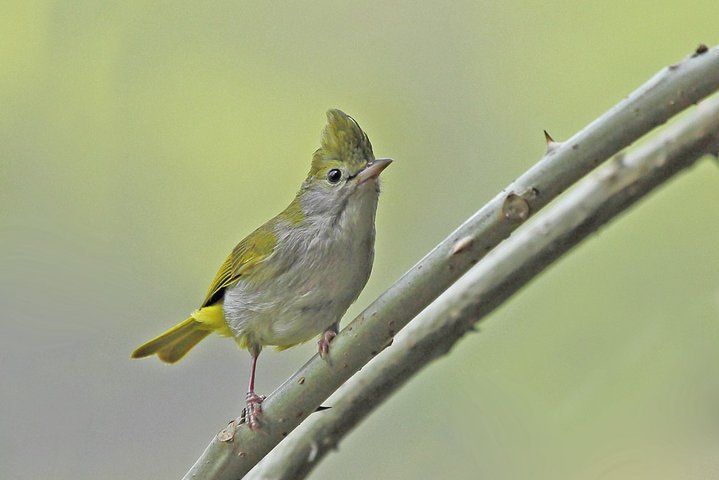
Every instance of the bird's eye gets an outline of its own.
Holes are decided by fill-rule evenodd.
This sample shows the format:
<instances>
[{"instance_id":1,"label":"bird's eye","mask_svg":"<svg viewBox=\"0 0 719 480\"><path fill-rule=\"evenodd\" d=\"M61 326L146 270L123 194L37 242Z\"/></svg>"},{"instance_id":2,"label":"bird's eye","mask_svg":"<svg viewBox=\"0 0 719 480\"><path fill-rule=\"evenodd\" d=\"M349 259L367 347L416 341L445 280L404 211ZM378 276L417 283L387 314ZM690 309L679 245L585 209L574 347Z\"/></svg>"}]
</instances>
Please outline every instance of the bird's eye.
<instances>
[{"instance_id":1,"label":"bird's eye","mask_svg":"<svg viewBox=\"0 0 719 480\"><path fill-rule=\"evenodd\" d=\"M342 174L340 170L338 169L330 169L327 175L327 178L330 183L335 184L341 180Z\"/></svg>"}]
</instances>

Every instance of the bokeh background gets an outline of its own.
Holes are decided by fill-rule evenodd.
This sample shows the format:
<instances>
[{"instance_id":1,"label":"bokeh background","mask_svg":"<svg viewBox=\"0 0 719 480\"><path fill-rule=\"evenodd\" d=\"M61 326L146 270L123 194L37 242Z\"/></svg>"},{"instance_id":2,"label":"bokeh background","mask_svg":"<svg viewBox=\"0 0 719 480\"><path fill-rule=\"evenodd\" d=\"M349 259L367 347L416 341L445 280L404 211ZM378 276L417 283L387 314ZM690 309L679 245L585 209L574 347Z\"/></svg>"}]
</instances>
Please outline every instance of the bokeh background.
<instances>
[{"instance_id":1,"label":"bokeh background","mask_svg":"<svg viewBox=\"0 0 719 480\"><path fill-rule=\"evenodd\" d=\"M559 139L568 137L668 64L690 53L698 43L718 44L716 0L610 2L299 2L261 5L257 2L7 2L0 20L0 479L168 479L181 477L220 427L241 410L249 358L226 339L208 338L181 363L170 368L154 359L130 361L129 352L195 308L221 261L236 242L289 202L306 172L328 108L339 107L356 117L372 138L376 154L397 159L386 175L378 215L377 255L372 280L348 316L357 313L453 229L543 154L543 128ZM480 330L416 378L356 430L316 471L314 479L516 478L629 479L719 478L719 168L705 160L571 253L493 315ZM259 367L259 392L270 392L316 351L313 342L282 353L264 352Z\"/></svg>"}]
</instances>

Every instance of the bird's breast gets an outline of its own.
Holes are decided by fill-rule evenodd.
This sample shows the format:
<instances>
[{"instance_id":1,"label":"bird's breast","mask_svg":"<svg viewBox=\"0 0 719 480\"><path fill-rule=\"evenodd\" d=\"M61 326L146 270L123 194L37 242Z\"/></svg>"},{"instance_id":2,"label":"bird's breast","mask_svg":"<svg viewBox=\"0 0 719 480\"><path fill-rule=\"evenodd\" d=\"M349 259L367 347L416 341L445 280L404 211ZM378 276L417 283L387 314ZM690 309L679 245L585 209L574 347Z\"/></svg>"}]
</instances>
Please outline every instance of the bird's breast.
<instances>
[{"instance_id":1,"label":"bird's breast","mask_svg":"<svg viewBox=\"0 0 719 480\"><path fill-rule=\"evenodd\" d=\"M309 340L340 319L350 305L356 300L370 276L374 254L374 209L368 215L364 212L352 212L340 219L307 219L301 226L279 222L274 229L278 240L274 254L261 266L272 273L259 282L241 279L236 286L225 293L225 313L229 326L237 336L250 335L263 345L289 346Z\"/></svg>"}]
</instances>

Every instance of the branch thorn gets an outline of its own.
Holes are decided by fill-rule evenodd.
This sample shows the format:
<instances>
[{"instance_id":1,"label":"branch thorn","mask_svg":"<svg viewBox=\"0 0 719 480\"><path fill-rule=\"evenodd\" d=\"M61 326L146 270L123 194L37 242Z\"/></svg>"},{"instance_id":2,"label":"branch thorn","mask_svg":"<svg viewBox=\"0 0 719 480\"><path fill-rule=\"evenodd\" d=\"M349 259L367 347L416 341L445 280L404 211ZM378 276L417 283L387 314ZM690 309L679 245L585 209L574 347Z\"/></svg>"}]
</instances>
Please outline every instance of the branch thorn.
<instances>
[{"instance_id":1,"label":"branch thorn","mask_svg":"<svg viewBox=\"0 0 719 480\"><path fill-rule=\"evenodd\" d=\"M547 131L548 130L543 130L546 142L547 149L547 153L549 153L558 147L561 143L562 142L556 142L553 138Z\"/></svg>"},{"instance_id":2,"label":"branch thorn","mask_svg":"<svg viewBox=\"0 0 719 480\"><path fill-rule=\"evenodd\" d=\"M543 130L546 142L549 146L550 143L555 143L554 139L552 137L548 132L547 130Z\"/></svg>"}]
</instances>

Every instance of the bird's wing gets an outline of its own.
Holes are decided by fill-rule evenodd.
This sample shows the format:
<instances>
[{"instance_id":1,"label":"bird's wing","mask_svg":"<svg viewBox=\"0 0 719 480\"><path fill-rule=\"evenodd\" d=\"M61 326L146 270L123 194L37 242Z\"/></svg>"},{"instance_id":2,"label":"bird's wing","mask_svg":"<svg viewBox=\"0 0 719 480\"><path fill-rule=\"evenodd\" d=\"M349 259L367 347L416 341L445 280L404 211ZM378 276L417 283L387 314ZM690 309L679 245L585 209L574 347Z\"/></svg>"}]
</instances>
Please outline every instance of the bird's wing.
<instances>
[{"instance_id":1,"label":"bird's wing","mask_svg":"<svg viewBox=\"0 0 719 480\"><path fill-rule=\"evenodd\" d=\"M210 286L206 297L201 306L205 307L217 303L223 296L226 289L236 283L241 276L250 274L253 268L271 256L275 249L277 239L270 224L265 224L240 242L234 249L221 266Z\"/></svg>"}]
</instances>

